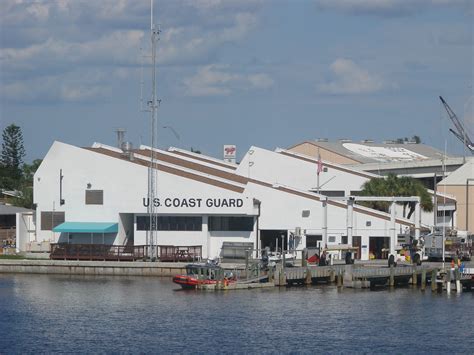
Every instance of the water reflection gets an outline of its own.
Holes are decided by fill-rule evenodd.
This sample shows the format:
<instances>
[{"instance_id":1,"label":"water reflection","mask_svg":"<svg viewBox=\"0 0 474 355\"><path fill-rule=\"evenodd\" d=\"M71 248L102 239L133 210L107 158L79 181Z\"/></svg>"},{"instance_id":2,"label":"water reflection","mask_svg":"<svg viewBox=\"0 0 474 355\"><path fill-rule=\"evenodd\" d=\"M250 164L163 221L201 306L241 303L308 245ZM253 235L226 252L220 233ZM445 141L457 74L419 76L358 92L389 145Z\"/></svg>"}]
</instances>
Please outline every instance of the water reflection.
<instances>
[{"instance_id":1,"label":"water reflection","mask_svg":"<svg viewBox=\"0 0 474 355\"><path fill-rule=\"evenodd\" d=\"M11 352L133 352L154 353L158 352L201 353L277 353L354 352L440 352L444 348L470 354L472 342L472 293L465 293L460 296L430 293L411 288L373 292L365 290L343 289L325 285L296 288L282 288L225 292L180 291L169 279L46 275L0 275L0 309L2 316L0 323L2 349ZM453 322L459 326L450 327Z\"/></svg>"}]
</instances>

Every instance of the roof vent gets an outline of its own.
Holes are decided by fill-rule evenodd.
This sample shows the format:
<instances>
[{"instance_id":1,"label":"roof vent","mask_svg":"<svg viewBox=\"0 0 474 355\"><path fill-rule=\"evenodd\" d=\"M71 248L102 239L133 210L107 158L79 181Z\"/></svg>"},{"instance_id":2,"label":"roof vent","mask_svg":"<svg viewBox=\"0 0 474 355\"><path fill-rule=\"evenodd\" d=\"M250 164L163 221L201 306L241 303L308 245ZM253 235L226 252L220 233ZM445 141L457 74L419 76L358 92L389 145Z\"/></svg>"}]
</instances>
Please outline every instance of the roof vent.
<instances>
[{"instance_id":1,"label":"roof vent","mask_svg":"<svg viewBox=\"0 0 474 355\"><path fill-rule=\"evenodd\" d=\"M135 160L134 159L133 150L133 144L130 142L126 141L121 144L121 148L123 152L122 155L122 156L126 157L131 161Z\"/></svg>"}]
</instances>

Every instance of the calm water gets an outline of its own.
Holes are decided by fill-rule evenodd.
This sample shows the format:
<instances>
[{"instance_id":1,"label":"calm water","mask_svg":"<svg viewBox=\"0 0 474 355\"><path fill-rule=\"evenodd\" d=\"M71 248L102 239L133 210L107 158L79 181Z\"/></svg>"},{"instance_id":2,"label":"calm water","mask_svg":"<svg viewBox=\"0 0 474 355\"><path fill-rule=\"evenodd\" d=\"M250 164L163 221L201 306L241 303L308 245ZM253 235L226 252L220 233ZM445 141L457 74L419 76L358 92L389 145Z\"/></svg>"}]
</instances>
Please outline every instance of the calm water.
<instances>
[{"instance_id":1,"label":"calm water","mask_svg":"<svg viewBox=\"0 0 474 355\"><path fill-rule=\"evenodd\" d=\"M39 275L0 275L0 353L64 352L137 353L340 353L358 352L367 353L443 353L448 352L472 354L474 350L474 292L459 295L434 294L410 288L378 291L344 289L340 291L331 286L208 293L181 291L167 279L150 278L93 277Z\"/></svg>"}]
</instances>

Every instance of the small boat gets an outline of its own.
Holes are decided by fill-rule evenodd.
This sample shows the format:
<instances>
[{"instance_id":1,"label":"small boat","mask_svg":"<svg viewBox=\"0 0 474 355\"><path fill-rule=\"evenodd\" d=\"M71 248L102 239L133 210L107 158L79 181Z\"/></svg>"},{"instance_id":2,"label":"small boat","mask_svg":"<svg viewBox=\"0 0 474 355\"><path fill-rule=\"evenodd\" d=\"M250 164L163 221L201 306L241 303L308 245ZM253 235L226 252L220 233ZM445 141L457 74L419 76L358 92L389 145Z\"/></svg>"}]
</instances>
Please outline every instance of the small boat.
<instances>
[{"instance_id":1,"label":"small boat","mask_svg":"<svg viewBox=\"0 0 474 355\"><path fill-rule=\"evenodd\" d=\"M215 285L218 281L223 280L224 284L235 283L237 278L230 272L227 272L221 267L213 263L195 263L186 265L186 274L173 277L173 282L180 285L184 289L195 289L199 285Z\"/></svg>"}]
</instances>

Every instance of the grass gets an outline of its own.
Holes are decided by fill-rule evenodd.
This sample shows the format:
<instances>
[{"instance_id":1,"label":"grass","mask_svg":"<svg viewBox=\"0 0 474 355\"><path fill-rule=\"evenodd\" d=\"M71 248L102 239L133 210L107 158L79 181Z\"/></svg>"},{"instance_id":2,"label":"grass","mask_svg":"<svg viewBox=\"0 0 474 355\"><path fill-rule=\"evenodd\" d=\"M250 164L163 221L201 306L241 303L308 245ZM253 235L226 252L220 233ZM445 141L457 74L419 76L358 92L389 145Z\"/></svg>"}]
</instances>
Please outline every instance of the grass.
<instances>
[{"instance_id":1,"label":"grass","mask_svg":"<svg viewBox=\"0 0 474 355\"><path fill-rule=\"evenodd\" d=\"M0 259L25 259L25 257L21 255L0 255Z\"/></svg>"}]
</instances>

